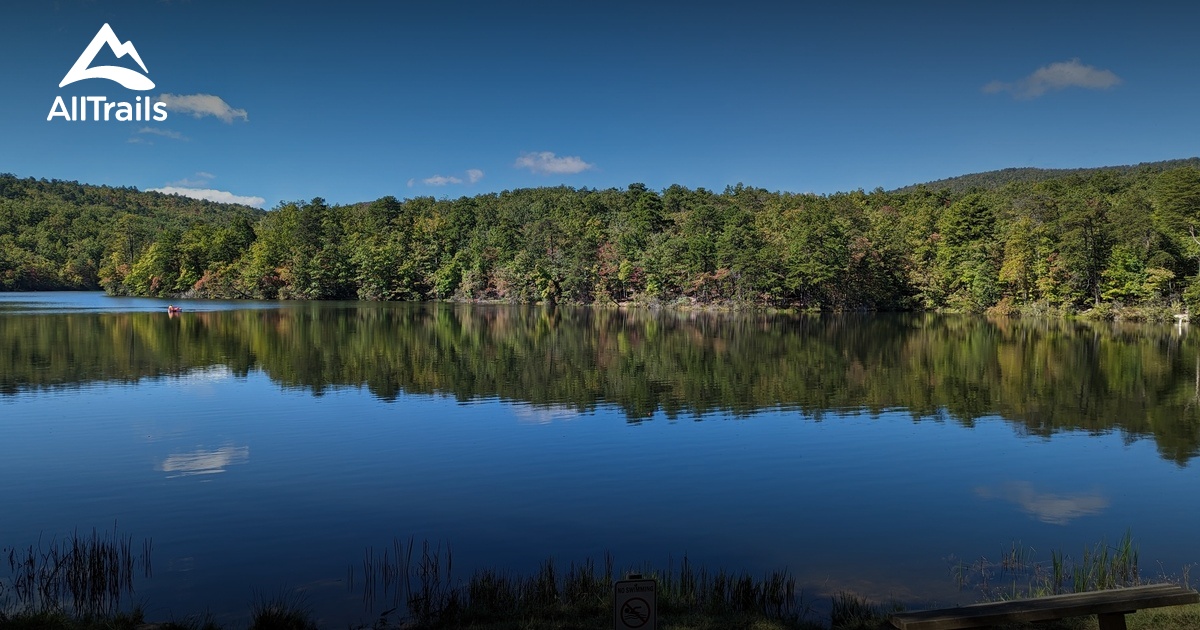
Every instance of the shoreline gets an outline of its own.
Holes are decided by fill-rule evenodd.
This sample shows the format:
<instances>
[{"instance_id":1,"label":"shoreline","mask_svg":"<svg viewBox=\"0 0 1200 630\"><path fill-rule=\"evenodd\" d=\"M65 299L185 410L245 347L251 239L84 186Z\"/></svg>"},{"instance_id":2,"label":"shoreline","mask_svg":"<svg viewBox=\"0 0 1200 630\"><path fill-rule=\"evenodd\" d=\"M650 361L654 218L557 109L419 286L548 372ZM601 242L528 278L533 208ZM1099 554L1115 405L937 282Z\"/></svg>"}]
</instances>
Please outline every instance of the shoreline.
<instances>
[{"instance_id":1,"label":"shoreline","mask_svg":"<svg viewBox=\"0 0 1200 630\"><path fill-rule=\"evenodd\" d=\"M269 299L235 297L199 296L189 291L165 296L121 295L109 293L100 288L19 291L0 291L0 293L104 293L105 297L143 299L164 301L173 300L299 304L312 302L439 304L481 306L519 306L551 309L559 307L586 308L605 310L724 314L819 315L924 314L955 316L978 316L990 319L1045 319L1049 320L1189 325L1188 311L1182 304L1156 305L1125 305L1118 302L1104 302L1085 310L1079 310L1037 302L1021 304L998 304L980 311L945 308L921 309L826 309L796 306L784 306L745 301L705 301L683 297L668 301L653 299L635 299L620 301L524 301L489 298L472 298L454 297L442 299L402 300L373 300L351 299L342 300L277 298Z\"/></svg>"},{"instance_id":2,"label":"shoreline","mask_svg":"<svg viewBox=\"0 0 1200 630\"><path fill-rule=\"evenodd\" d=\"M690 562L686 555L663 571L646 564L617 572L612 554L563 566L547 558L533 573L513 573L498 569L477 569L466 580L450 578L454 558L448 544L395 539L392 550L368 548L361 566L347 566L346 592L361 595L365 622L328 621L315 617L301 588L271 597L256 594L248 614L250 630L317 630L324 627L348 627L357 630L474 628L478 630L576 628L583 630L610 628L620 579L653 580L660 628L680 630L754 629L759 630L871 630L888 627L889 614L969 604L1108 590L1152 584L1174 583L1190 589L1185 568L1182 581L1163 574L1144 580L1138 569L1139 550L1128 531L1117 541L1086 546L1078 559L1052 549L1048 560L1035 558L1035 550L1015 542L998 558L953 566L952 578L962 596L953 602L872 600L845 589L829 595L828 620L823 617L786 568L757 576L744 571L715 570ZM8 555L12 575L0 581L0 630L223 630L210 613L147 623L142 603L122 608L135 595L134 564L142 565L142 578L150 579L151 540L143 540L141 555L134 551L132 536L112 532L72 538ZM1132 629L1186 630L1200 625L1200 604L1143 610L1128 617ZM1092 620L1040 627L1095 628Z\"/></svg>"}]
</instances>

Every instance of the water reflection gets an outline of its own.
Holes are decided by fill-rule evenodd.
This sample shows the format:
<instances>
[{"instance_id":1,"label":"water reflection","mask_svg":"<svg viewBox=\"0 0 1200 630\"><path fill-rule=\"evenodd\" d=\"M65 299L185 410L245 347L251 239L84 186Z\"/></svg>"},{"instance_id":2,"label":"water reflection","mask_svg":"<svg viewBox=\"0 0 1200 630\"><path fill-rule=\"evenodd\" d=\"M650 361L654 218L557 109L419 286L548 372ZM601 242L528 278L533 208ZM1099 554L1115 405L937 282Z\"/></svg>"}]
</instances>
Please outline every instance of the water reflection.
<instances>
[{"instance_id":1,"label":"water reflection","mask_svg":"<svg viewBox=\"0 0 1200 630\"><path fill-rule=\"evenodd\" d=\"M574 420L582 415L578 410L562 405L551 405L539 406L522 404L512 406L512 413L521 424L537 424L542 425L562 421Z\"/></svg>"},{"instance_id":2,"label":"water reflection","mask_svg":"<svg viewBox=\"0 0 1200 630\"><path fill-rule=\"evenodd\" d=\"M101 383L132 383L149 377L240 378L259 370L279 386L321 396L333 387L359 387L390 403L406 393L451 396L458 400L501 399L525 404L522 418L531 422L558 421L605 406L619 408L630 423L662 416L702 418L710 414L746 416L765 409L799 410L815 418L830 410L905 410L915 418L947 417L968 427L983 417L1001 415L1023 434L1048 437L1058 431L1119 432L1130 438L1152 436L1162 457L1185 465L1200 449L1200 343L1194 335L1179 337L1170 326L1118 327L1066 321L995 320L927 315L780 316L435 304L291 303L277 308L194 312L172 319L161 312L0 314L0 395Z\"/></svg>"},{"instance_id":3,"label":"water reflection","mask_svg":"<svg viewBox=\"0 0 1200 630\"><path fill-rule=\"evenodd\" d=\"M209 383L226 380L234 376L233 372L225 365L214 365L205 367L195 368L183 373L178 377L181 382L198 384Z\"/></svg>"},{"instance_id":4,"label":"water reflection","mask_svg":"<svg viewBox=\"0 0 1200 630\"><path fill-rule=\"evenodd\" d=\"M225 446L213 451L199 450L193 452L172 454L162 461L159 467L161 471L171 473L168 477L174 477L223 473L230 465L245 463L249 457L249 446Z\"/></svg>"},{"instance_id":5,"label":"water reflection","mask_svg":"<svg viewBox=\"0 0 1200 630\"><path fill-rule=\"evenodd\" d=\"M1024 512L1046 523L1065 526L1077 518L1099 514L1110 506L1110 500L1099 491L1094 490L1088 493L1062 494L1037 490L1029 481L1016 481L996 487L977 487L974 494L984 499L1001 499L1017 505Z\"/></svg>"}]
</instances>

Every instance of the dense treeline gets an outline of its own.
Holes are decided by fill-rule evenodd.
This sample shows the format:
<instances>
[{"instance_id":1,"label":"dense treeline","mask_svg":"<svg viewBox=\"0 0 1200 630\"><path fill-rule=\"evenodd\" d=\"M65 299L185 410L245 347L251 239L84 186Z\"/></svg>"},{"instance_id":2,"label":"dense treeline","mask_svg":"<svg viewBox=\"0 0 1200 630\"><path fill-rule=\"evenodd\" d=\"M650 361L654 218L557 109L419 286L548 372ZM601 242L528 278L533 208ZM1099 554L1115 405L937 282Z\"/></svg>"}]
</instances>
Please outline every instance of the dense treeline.
<instances>
[{"instance_id":1,"label":"dense treeline","mask_svg":"<svg viewBox=\"0 0 1200 630\"><path fill-rule=\"evenodd\" d=\"M450 199L386 197L370 203L331 206L321 199L281 204L251 224L249 213L174 214L151 235L113 224L88 239L86 223L74 230L91 245L81 266L101 264L70 286L86 286L90 278L113 294L247 298L405 300L444 299L602 303L633 301L731 303L822 309L1082 310L1101 305L1168 307L1181 300L1200 307L1200 167L1162 164L1075 173L1036 182L1016 181L992 188L857 192L822 195L779 193L739 185L720 192L672 186L658 193L636 183L625 189L536 188ZM21 241L43 251L35 236ZM70 251L74 237L61 242Z\"/></svg>"},{"instance_id":2,"label":"dense treeline","mask_svg":"<svg viewBox=\"0 0 1200 630\"><path fill-rule=\"evenodd\" d=\"M1065 320L968 317L928 314L788 316L687 313L633 309L430 304L296 303L278 308L186 313L173 319L159 313L10 314L0 318L0 395L105 382L131 382L224 366L239 377L260 370L281 386L323 394L336 387L360 387L389 402L404 393L448 395L463 400L495 398L587 412L606 405L620 408L631 422L661 414L674 418L716 413L740 416L762 410L797 409L817 419L840 412L904 410L914 417L970 423L997 414L1028 434L1049 435L1063 430L1120 431L1130 436L1153 436L1162 457L1183 464L1200 454L1199 339L1165 328Z\"/></svg>"},{"instance_id":3,"label":"dense treeline","mask_svg":"<svg viewBox=\"0 0 1200 630\"><path fill-rule=\"evenodd\" d=\"M253 227L264 211L127 188L102 187L55 180L19 179L10 174L0 174L0 290L98 289L107 278L130 278L131 290L149 293L185 285L189 289L194 280L187 278L158 278L158 284L140 283L130 273L131 261L140 260L158 242L158 249L180 246L181 236L190 231L205 234L211 244L202 251L192 251L187 255L204 258L204 266L215 266L223 260L235 260L253 240Z\"/></svg>"},{"instance_id":4,"label":"dense treeline","mask_svg":"<svg viewBox=\"0 0 1200 630\"><path fill-rule=\"evenodd\" d=\"M1052 169L1029 167L1010 168L958 176L899 188L898 192L913 192L923 187L934 190L946 189L956 193L964 193L977 188L997 188L1013 183L1036 183L1048 180L1072 176L1085 178L1102 173L1111 173L1126 175L1158 173L1184 167L1200 167L1200 158L1189 158L1119 166L1060 169Z\"/></svg>"}]
</instances>

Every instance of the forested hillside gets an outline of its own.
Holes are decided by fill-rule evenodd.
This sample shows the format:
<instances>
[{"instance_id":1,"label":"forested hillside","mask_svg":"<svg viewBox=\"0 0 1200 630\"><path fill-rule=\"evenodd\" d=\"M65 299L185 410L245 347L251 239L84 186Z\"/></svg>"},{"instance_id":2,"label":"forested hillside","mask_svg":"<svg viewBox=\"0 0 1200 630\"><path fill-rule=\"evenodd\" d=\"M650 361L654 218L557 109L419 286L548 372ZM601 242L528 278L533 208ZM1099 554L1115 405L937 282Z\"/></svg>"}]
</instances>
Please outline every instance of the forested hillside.
<instances>
[{"instance_id":1,"label":"forested hillside","mask_svg":"<svg viewBox=\"0 0 1200 630\"><path fill-rule=\"evenodd\" d=\"M102 187L55 180L19 179L9 174L0 174L0 290L97 289L106 275L126 277L130 270L119 267L126 261L139 258L156 242L181 244L184 233L205 234L203 247L190 242L192 258L204 258L206 264L219 263L224 255L233 261L253 240L253 227L264 211L127 188Z\"/></svg>"},{"instance_id":2,"label":"forested hillside","mask_svg":"<svg viewBox=\"0 0 1200 630\"><path fill-rule=\"evenodd\" d=\"M1199 299L1200 234L1200 169L1194 166L1166 169L1144 166L1072 173L1040 181L1018 181L960 192L947 188L809 195L775 192L740 185L718 192L672 186L660 192L636 183L625 189L535 188L451 199L385 197L374 202L340 206L317 200L281 204L267 213L125 190L6 179L20 194L5 194L4 269L7 288L100 287L117 294L303 299L423 300L448 299L598 303L637 301L738 304L830 309L1080 310L1103 304L1170 306L1171 301ZM73 188L84 198L77 202L58 191Z\"/></svg>"},{"instance_id":3,"label":"forested hillside","mask_svg":"<svg viewBox=\"0 0 1200 630\"><path fill-rule=\"evenodd\" d=\"M1053 169L1029 167L1010 168L964 175L907 186L897 190L897 192L911 192L921 188L937 190L945 189L957 193L961 193L980 188L985 189L997 188L1012 183L1035 183L1070 176L1088 177L1102 173L1110 173L1118 175L1151 175L1174 169L1191 166L1200 168L1200 157L1117 166L1065 169Z\"/></svg>"}]
</instances>

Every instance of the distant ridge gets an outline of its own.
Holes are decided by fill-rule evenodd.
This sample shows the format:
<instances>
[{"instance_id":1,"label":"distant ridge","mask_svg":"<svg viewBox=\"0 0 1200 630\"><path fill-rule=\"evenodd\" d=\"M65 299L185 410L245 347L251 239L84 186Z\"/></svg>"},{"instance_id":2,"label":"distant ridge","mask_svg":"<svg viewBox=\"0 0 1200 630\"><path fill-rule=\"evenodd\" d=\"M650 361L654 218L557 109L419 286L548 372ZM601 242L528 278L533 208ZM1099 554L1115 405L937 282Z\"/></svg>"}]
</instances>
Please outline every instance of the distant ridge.
<instances>
[{"instance_id":1,"label":"distant ridge","mask_svg":"<svg viewBox=\"0 0 1200 630\"><path fill-rule=\"evenodd\" d=\"M949 190L956 193L961 193L973 189L994 189L1013 183L1034 183L1071 175L1088 176L1103 172L1110 172L1121 175L1137 173L1155 173L1188 166L1200 168L1200 157L1139 163L1135 165L1125 165L1067 169L1050 169L1029 167L1009 168L959 176L906 186L895 190L894 192L912 192L923 187L929 190Z\"/></svg>"},{"instance_id":2,"label":"distant ridge","mask_svg":"<svg viewBox=\"0 0 1200 630\"><path fill-rule=\"evenodd\" d=\"M176 243L191 234L194 247L189 255L210 261L221 256L222 247L231 257L239 255L253 240L253 225L267 212L253 207L215 202L124 187L83 184L73 181L22 178L0 172L0 290L94 290L101 287L101 278L112 270L127 270L154 243ZM183 255L176 252L173 259L160 257L161 262L175 266L164 277L174 284Z\"/></svg>"},{"instance_id":3,"label":"distant ridge","mask_svg":"<svg viewBox=\"0 0 1200 630\"><path fill-rule=\"evenodd\" d=\"M0 172L0 202L4 200L17 201L24 199L43 206L61 204L75 205L104 204L106 212L119 211L145 215L163 211L181 212L186 214L199 215L205 212L226 213L231 212L256 218L266 212L262 209L242 204L185 197L177 193L165 193L154 190L141 190L133 186L118 186L86 183L78 181L29 177L22 178L12 173ZM0 203L0 211L5 207Z\"/></svg>"}]
</instances>

